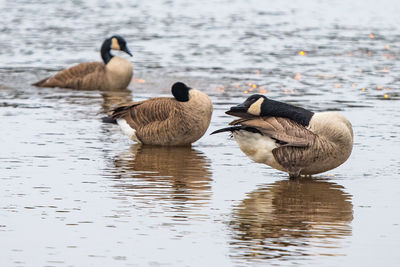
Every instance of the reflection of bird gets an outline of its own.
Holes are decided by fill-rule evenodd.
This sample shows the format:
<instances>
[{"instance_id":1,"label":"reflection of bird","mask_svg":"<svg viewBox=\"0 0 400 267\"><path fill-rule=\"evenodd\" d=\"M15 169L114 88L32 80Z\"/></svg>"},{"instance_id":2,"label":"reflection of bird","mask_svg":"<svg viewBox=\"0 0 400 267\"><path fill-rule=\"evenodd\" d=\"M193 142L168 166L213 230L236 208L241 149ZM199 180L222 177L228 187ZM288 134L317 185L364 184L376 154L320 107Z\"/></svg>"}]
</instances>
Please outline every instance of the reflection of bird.
<instances>
[{"instance_id":1,"label":"reflection of bird","mask_svg":"<svg viewBox=\"0 0 400 267\"><path fill-rule=\"evenodd\" d=\"M211 100L206 94L194 89L188 87L180 82L176 82L171 89L174 98L158 97L138 102L134 102L119 106L112 112L112 118L116 120L122 130L130 139L139 143L154 145L177 146L189 145L202 137L206 131L209 125L213 108Z\"/></svg>"},{"instance_id":2,"label":"reflection of bird","mask_svg":"<svg viewBox=\"0 0 400 267\"><path fill-rule=\"evenodd\" d=\"M305 109L269 99L261 95L252 95L244 103L233 107L225 113L242 118L229 123L234 126L218 130L212 133L231 131L241 150L254 161L266 164L276 169L289 173L292 179L302 174L307 175L316 174L330 170L344 163L351 154L353 143L353 133L351 123L343 116L335 112L328 112L314 113Z\"/></svg>"},{"instance_id":3,"label":"reflection of bird","mask_svg":"<svg viewBox=\"0 0 400 267\"><path fill-rule=\"evenodd\" d=\"M233 244L239 249L238 253L248 255L257 255L264 258L281 257L295 254L297 248L301 253L306 245L311 245L319 242L314 239L327 239L331 240L351 235L351 228L349 224L353 220L351 198L342 191L342 187L336 184L320 180L316 180L309 178L294 180L283 180L250 193L234 210L233 219L231 223L234 233L234 239ZM330 242L330 247L334 243Z\"/></svg>"},{"instance_id":4,"label":"reflection of bird","mask_svg":"<svg viewBox=\"0 0 400 267\"><path fill-rule=\"evenodd\" d=\"M34 85L40 87L57 87L90 90L98 89L99 90L115 90L128 88L127 87L132 78L133 73L133 69L132 65L129 61L117 56L113 56L110 52L111 49L123 51L132 56L132 55L127 47L126 42L123 38L117 35L114 35L103 42L101 49L101 54L104 64L100 62L94 62L82 63L59 72L53 76L44 79L33 84Z\"/></svg>"},{"instance_id":5,"label":"reflection of bird","mask_svg":"<svg viewBox=\"0 0 400 267\"><path fill-rule=\"evenodd\" d=\"M158 188L160 195L166 194L165 198L170 198L168 195L172 194L173 199L179 199L183 201L208 199L210 196L210 184L211 179L210 162L201 152L195 150L190 147L173 147L151 146L143 146L139 144L134 144L129 152L121 155L115 159L114 164L120 175L119 179L130 178L139 179L151 183L150 189L153 193ZM128 190L139 190L135 183L130 183L128 182L122 183L118 186ZM166 181L170 186L172 190L167 190L165 186Z\"/></svg>"},{"instance_id":6,"label":"reflection of bird","mask_svg":"<svg viewBox=\"0 0 400 267\"><path fill-rule=\"evenodd\" d=\"M121 104L121 103L125 103L131 101L132 97L132 92L128 89L123 89L121 90L114 90L102 91L101 93L102 99L103 97L102 109L104 113L107 113L114 107Z\"/></svg>"}]
</instances>

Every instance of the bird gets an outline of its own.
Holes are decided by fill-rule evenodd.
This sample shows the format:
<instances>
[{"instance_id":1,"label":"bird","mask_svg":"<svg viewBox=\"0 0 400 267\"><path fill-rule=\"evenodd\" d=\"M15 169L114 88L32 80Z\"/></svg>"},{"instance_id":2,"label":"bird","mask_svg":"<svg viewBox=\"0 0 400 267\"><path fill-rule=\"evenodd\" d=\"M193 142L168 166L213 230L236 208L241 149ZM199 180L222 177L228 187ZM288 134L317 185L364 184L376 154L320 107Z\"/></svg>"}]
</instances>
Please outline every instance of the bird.
<instances>
[{"instance_id":1,"label":"bird","mask_svg":"<svg viewBox=\"0 0 400 267\"><path fill-rule=\"evenodd\" d=\"M113 90L126 89L132 79L133 73L133 68L131 62L120 57L112 55L110 49L123 51L129 55L133 56L128 48L125 40L120 35L115 35L105 39L101 47L101 56L104 62L91 62L81 63L61 71L52 76L48 77L33 84L32 85L39 87L56 87L87 90Z\"/></svg>"},{"instance_id":2,"label":"bird","mask_svg":"<svg viewBox=\"0 0 400 267\"><path fill-rule=\"evenodd\" d=\"M208 95L196 89L191 88L181 82L177 82L172 85L171 90L173 97L159 97L137 102L133 102L117 106L111 113L111 118L116 121L126 135L132 140L138 143L149 145L174 146L188 146L202 137L208 128L210 123L213 108L211 100Z\"/></svg>"},{"instance_id":3,"label":"bird","mask_svg":"<svg viewBox=\"0 0 400 267\"><path fill-rule=\"evenodd\" d=\"M344 163L351 154L353 145L353 131L351 123L341 113L328 111L315 113L306 109L270 99L263 95L255 94L246 99L243 103L232 107L225 113L240 118L230 122L232 126L217 130L212 133L231 132L239 147L249 158L258 163L262 163L281 171L287 172L292 180L302 175L311 175L321 173L335 168Z\"/></svg>"}]
</instances>

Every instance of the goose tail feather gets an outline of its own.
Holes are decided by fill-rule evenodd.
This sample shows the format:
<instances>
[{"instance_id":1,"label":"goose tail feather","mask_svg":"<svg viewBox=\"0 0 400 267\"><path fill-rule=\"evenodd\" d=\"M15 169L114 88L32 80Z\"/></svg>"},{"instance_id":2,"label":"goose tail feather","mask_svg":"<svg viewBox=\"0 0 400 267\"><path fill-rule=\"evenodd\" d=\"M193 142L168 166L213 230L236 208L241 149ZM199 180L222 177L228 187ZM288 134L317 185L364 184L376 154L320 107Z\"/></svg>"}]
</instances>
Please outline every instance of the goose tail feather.
<instances>
[{"instance_id":1,"label":"goose tail feather","mask_svg":"<svg viewBox=\"0 0 400 267\"><path fill-rule=\"evenodd\" d=\"M50 77L48 77L32 84L31 85L33 86L42 87Z\"/></svg>"},{"instance_id":2,"label":"goose tail feather","mask_svg":"<svg viewBox=\"0 0 400 267\"><path fill-rule=\"evenodd\" d=\"M233 132L238 130L242 130L243 128L243 126L231 126L233 127L228 127L220 129L215 131L210 134L211 135L224 132Z\"/></svg>"}]
</instances>

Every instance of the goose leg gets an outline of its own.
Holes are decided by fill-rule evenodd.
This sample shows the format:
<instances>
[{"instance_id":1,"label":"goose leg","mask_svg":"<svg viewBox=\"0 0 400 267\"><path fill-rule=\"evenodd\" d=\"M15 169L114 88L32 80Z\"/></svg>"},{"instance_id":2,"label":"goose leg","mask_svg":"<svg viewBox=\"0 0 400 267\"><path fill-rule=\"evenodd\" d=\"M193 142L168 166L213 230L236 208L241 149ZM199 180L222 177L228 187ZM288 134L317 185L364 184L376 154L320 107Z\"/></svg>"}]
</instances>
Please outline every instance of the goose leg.
<instances>
[{"instance_id":1,"label":"goose leg","mask_svg":"<svg viewBox=\"0 0 400 267\"><path fill-rule=\"evenodd\" d=\"M294 180L300 177L300 170L298 170L294 172L292 171L293 172L289 172L289 178L292 180Z\"/></svg>"}]
</instances>

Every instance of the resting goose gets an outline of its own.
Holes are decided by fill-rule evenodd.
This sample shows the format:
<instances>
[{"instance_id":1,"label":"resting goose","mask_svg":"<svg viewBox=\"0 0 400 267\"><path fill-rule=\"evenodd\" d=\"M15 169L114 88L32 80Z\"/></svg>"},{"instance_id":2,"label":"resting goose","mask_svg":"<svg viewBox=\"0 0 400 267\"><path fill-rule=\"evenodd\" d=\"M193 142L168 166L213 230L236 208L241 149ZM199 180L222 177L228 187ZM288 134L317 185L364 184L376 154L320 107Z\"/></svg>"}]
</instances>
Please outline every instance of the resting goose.
<instances>
[{"instance_id":1,"label":"resting goose","mask_svg":"<svg viewBox=\"0 0 400 267\"><path fill-rule=\"evenodd\" d=\"M256 94L249 97L242 104L232 107L225 113L241 118L229 123L233 126L215 131L212 134L228 131L232 133L240 148L247 156L256 162L266 164L273 168L289 173L290 178L295 178L301 175L311 175L327 171L337 167L346 161L351 154L353 143L353 133L351 123L342 115L336 112L326 112L314 113L305 109L269 99L265 96Z\"/></svg>"},{"instance_id":2,"label":"resting goose","mask_svg":"<svg viewBox=\"0 0 400 267\"><path fill-rule=\"evenodd\" d=\"M120 106L114 109L111 117L116 120L122 130L130 139L139 143L153 145L176 146L182 146L189 145L202 137L209 126L213 109L211 100L206 94L194 89L187 87L184 83L178 82L171 87L173 98L162 97L149 99L144 101L128 103Z\"/></svg>"},{"instance_id":3,"label":"resting goose","mask_svg":"<svg viewBox=\"0 0 400 267\"><path fill-rule=\"evenodd\" d=\"M127 88L132 78L133 72L133 68L131 62L120 57L112 55L110 52L111 49L123 51L132 56L126 44L126 41L121 36L115 35L103 41L101 49L101 55L104 63L100 62L94 62L82 63L61 71L54 75L32 84L39 87L57 87L88 90L115 90Z\"/></svg>"}]
</instances>

